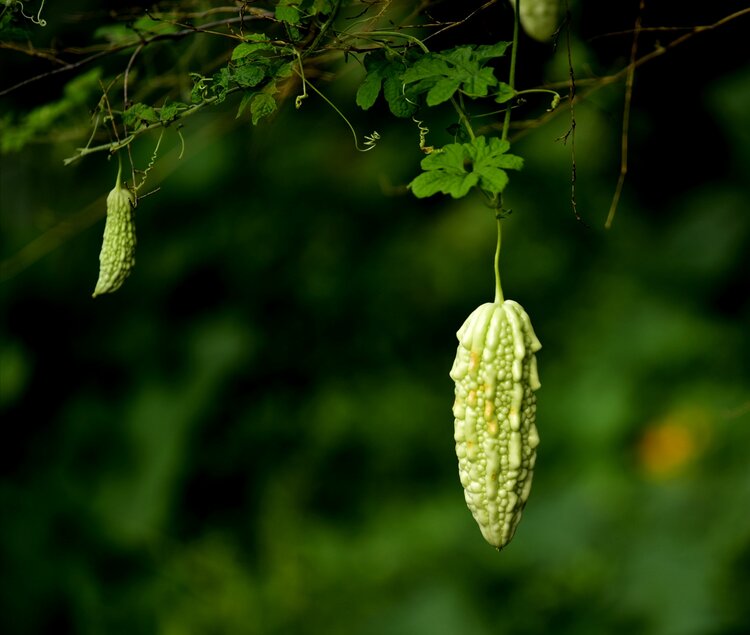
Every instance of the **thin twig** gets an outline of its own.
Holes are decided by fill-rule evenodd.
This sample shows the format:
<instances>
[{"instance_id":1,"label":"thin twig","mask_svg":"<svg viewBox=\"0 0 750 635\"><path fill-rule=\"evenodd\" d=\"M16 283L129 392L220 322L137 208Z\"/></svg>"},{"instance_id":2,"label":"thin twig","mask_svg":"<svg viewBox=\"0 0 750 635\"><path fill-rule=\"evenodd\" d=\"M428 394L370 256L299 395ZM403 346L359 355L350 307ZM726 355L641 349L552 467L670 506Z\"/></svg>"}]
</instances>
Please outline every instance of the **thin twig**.
<instances>
[{"instance_id":1,"label":"thin twig","mask_svg":"<svg viewBox=\"0 0 750 635\"><path fill-rule=\"evenodd\" d=\"M569 72L569 93L568 98L570 117L570 127L563 138L565 144L569 138L571 145L571 207L577 221L583 222L577 208L577 197L576 193L577 173L576 150L576 128L577 124L575 114L576 90L576 83L575 74L572 57L571 28L572 16L568 0L566 0L565 6L566 10L566 40L567 56Z\"/></svg>"},{"instance_id":2,"label":"thin twig","mask_svg":"<svg viewBox=\"0 0 750 635\"><path fill-rule=\"evenodd\" d=\"M573 101L577 103L586 99L593 93L622 79L630 72L631 65L636 69L645 64L650 62L689 40L697 34L718 28L732 21L750 14L750 7L733 13L724 17L710 25L696 27L689 33L684 34L644 55L615 73L597 78L580 79L576 80L578 86L587 85L587 90L577 92ZM545 124L561 113L557 109L546 113L537 119L538 127ZM547 88L563 88L569 85L569 80L550 83L543 85ZM522 137L536 126L530 126L515 135L512 140Z\"/></svg>"},{"instance_id":3,"label":"thin twig","mask_svg":"<svg viewBox=\"0 0 750 635\"><path fill-rule=\"evenodd\" d=\"M628 149L629 125L633 90L637 50L643 12L645 7L645 0L640 0L638 13L636 18L631 49L629 68L626 80L624 106L621 140L621 148L620 171L616 187L605 224L606 229L610 229L615 216L628 170Z\"/></svg>"},{"instance_id":4,"label":"thin twig","mask_svg":"<svg viewBox=\"0 0 750 635\"><path fill-rule=\"evenodd\" d=\"M471 13L461 20L454 22L448 24L442 28L430 34L422 40L426 41L437 36L446 31L465 23L477 14L495 4L499 1L497 0L489 0L473 11Z\"/></svg>"},{"instance_id":5,"label":"thin twig","mask_svg":"<svg viewBox=\"0 0 750 635\"><path fill-rule=\"evenodd\" d=\"M31 57L35 57L47 60L56 64L63 65L66 63L61 60L52 53L47 51L37 49L30 45L24 46L19 45L13 42L0 42L0 49L6 49L22 53Z\"/></svg>"},{"instance_id":6,"label":"thin twig","mask_svg":"<svg viewBox=\"0 0 750 635\"><path fill-rule=\"evenodd\" d=\"M128 91L129 83L129 77L130 71L135 60L146 44L141 43L134 51L129 60L124 73L123 84L123 111L126 111L129 107ZM127 152L131 167L131 177L133 185L133 188L137 190L136 183L135 166L133 161L131 145L127 145ZM123 131L124 136L129 136L127 124L123 119Z\"/></svg>"},{"instance_id":7,"label":"thin twig","mask_svg":"<svg viewBox=\"0 0 750 635\"><path fill-rule=\"evenodd\" d=\"M136 58L144 48L145 44L141 43L136 49L131 56L129 60L124 73L123 86L123 109L127 110L129 106L128 93L128 83L130 71Z\"/></svg>"}]
</instances>

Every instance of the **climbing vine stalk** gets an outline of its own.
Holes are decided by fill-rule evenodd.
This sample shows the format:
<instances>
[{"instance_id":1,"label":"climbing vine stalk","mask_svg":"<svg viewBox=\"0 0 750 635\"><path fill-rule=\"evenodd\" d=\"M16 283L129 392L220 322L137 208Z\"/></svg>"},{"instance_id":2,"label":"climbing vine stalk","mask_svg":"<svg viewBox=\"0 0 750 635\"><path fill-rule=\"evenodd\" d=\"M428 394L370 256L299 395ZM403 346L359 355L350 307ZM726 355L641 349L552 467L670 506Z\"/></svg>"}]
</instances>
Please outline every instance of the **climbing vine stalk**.
<instances>
[{"instance_id":1,"label":"climbing vine stalk","mask_svg":"<svg viewBox=\"0 0 750 635\"><path fill-rule=\"evenodd\" d=\"M514 26L509 75L509 79L508 83L511 89L515 91L515 76L517 52L519 37L520 5L520 0L515 0L515 9ZM507 140L511 117L511 108L509 104L505 113L501 139Z\"/></svg>"}]
</instances>

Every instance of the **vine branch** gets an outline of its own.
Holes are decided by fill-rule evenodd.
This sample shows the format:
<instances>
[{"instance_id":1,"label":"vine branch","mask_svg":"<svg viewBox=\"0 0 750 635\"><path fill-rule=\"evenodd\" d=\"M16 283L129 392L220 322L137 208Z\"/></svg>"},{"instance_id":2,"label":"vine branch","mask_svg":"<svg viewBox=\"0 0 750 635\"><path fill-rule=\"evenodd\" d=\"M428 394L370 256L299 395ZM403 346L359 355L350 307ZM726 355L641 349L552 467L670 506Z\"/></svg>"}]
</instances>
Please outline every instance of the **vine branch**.
<instances>
[{"instance_id":1,"label":"vine branch","mask_svg":"<svg viewBox=\"0 0 750 635\"><path fill-rule=\"evenodd\" d=\"M258 20L263 19L273 19L273 13L260 11L250 16L245 15L216 21L170 33L157 34L146 38L139 38L131 42L114 45L102 51L97 52L87 57L26 79L0 91L0 96L5 96L25 86L58 74L72 71L85 66L97 60L134 47L144 47L158 41L175 40L199 33L209 33L209 29L220 26L240 23L248 19Z\"/></svg>"},{"instance_id":2,"label":"vine branch","mask_svg":"<svg viewBox=\"0 0 750 635\"><path fill-rule=\"evenodd\" d=\"M629 68L626 79L624 106L621 139L621 151L620 170L617 183L605 224L605 229L610 229L615 216L628 170L628 148L629 126L635 71L635 63L643 13L645 6L645 0L640 0L638 12L635 23L631 48Z\"/></svg>"}]
</instances>

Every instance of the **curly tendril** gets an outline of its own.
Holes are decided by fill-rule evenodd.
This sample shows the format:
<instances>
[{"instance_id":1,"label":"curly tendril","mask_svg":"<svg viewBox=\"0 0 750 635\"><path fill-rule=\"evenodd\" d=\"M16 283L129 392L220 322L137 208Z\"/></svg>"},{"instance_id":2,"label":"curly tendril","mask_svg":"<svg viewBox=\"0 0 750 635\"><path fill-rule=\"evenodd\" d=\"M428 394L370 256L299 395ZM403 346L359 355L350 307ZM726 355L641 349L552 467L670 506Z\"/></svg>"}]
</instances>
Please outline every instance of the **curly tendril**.
<instances>
[{"instance_id":1,"label":"curly tendril","mask_svg":"<svg viewBox=\"0 0 750 635\"><path fill-rule=\"evenodd\" d=\"M15 0L14 6L18 6L20 12L23 17L29 20L34 24L44 27L47 25L47 21L40 17L46 0L42 0L38 11L36 16L32 15L27 15L24 10L25 8L23 2L20 0Z\"/></svg>"}]
</instances>

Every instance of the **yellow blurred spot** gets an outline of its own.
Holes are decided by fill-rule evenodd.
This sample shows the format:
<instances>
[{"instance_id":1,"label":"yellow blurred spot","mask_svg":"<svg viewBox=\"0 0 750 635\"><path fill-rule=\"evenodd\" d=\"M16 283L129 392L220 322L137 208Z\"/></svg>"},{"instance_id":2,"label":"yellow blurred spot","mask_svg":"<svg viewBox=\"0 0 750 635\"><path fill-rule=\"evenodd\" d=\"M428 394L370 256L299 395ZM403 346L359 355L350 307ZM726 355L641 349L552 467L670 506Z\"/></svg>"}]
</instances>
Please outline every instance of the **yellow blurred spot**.
<instances>
[{"instance_id":1,"label":"yellow blurred spot","mask_svg":"<svg viewBox=\"0 0 750 635\"><path fill-rule=\"evenodd\" d=\"M697 457L706 442L705 412L686 410L681 412L670 413L662 421L654 423L644 431L637 448L639 461L645 472L656 478L669 478L674 476Z\"/></svg>"}]
</instances>

